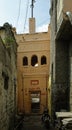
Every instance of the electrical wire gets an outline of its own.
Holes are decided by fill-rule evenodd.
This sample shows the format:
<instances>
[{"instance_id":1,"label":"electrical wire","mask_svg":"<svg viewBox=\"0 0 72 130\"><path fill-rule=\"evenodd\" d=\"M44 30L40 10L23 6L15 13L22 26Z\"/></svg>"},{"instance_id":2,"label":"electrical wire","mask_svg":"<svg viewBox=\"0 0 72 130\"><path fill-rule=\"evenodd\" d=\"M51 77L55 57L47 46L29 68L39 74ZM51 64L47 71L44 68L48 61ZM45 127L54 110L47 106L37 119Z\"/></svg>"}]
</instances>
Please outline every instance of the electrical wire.
<instances>
[{"instance_id":1,"label":"electrical wire","mask_svg":"<svg viewBox=\"0 0 72 130\"><path fill-rule=\"evenodd\" d=\"M18 14L16 25L17 28L18 24L18 23L20 15L21 4L21 0L19 0L19 7L18 11L19 9Z\"/></svg>"},{"instance_id":2,"label":"electrical wire","mask_svg":"<svg viewBox=\"0 0 72 130\"><path fill-rule=\"evenodd\" d=\"M24 24L23 28L23 32L25 32L27 19L28 11L29 4L29 0L27 0L26 11ZM16 25L16 29L18 26L18 24L20 15L21 5L21 0L19 0L19 4L18 15ZM39 26L44 23L46 23L44 22L48 20L44 20L42 21L37 25ZM48 19L50 19L49 17Z\"/></svg>"},{"instance_id":3,"label":"electrical wire","mask_svg":"<svg viewBox=\"0 0 72 130\"><path fill-rule=\"evenodd\" d=\"M26 12L25 19L24 26L23 30L24 28L23 32L25 32L26 23L27 19L28 11L29 4L29 0L27 0Z\"/></svg>"},{"instance_id":4,"label":"electrical wire","mask_svg":"<svg viewBox=\"0 0 72 130\"><path fill-rule=\"evenodd\" d=\"M38 25L39 26L46 23L47 21L48 23L48 19L50 22L50 17L48 17L48 18L40 22Z\"/></svg>"}]
</instances>

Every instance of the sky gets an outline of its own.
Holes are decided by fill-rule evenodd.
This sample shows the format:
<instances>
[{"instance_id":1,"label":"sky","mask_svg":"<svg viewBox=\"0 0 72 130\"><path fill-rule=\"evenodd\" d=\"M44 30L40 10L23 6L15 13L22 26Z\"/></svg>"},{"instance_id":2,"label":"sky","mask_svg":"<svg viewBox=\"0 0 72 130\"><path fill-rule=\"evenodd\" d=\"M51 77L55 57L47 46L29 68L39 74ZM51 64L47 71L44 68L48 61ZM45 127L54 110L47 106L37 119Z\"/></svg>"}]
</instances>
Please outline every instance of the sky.
<instances>
[{"instance_id":1,"label":"sky","mask_svg":"<svg viewBox=\"0 0 72 130\"><path fill-rule=\"evenodd\" d=\"M4 26L2 25L7 22L13 26L11 27L16 27L16 32L19 33L28 33L29 29L29 18L31 18L31 4L32 0L2 0L0 3L0 26ZM34 4L33 13L33 17L35 17L36 21L36 32L46 32L48 29L48 25L50 22L50 17L49 13L50 5L50 0L35 0Z\"/></svg>"}]
</instances>

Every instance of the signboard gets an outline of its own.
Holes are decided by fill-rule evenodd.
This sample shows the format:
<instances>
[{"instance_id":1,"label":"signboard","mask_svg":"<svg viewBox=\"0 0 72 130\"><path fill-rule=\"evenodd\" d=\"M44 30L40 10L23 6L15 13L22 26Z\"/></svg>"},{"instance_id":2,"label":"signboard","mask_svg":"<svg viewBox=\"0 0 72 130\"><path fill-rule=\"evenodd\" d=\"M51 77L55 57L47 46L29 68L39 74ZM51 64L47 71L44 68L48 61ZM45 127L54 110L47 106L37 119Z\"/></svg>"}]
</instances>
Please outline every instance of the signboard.
<instances>
[{"instance_id":1,"label":"signboard","mask_svg":"<svg viewBox=\"0 0 72 130\"><path fill-rule=\"evenodd\" d=\"M31 85L38 85L39 84L39 80L31 80Z\"/></svg>"}]
</instances>

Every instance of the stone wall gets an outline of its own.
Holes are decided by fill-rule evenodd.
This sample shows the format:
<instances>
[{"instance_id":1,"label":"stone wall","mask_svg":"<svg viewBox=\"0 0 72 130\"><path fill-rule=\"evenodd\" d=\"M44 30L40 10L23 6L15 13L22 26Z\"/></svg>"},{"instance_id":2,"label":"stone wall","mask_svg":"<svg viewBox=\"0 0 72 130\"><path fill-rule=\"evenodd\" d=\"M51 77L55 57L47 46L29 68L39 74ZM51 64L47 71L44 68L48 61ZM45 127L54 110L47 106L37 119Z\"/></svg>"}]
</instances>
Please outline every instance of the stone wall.
<instances>
[{"instance_id":1,"label":"stone wall","mask_svg":"<svg viewBox=\"0 0 72 130\"><path fill-rule=\"evenodd\" d=\"M2 27L0 29L0 130L13 130L14 128L15 113L16 107L15 103L16 99L15 97L16 93L16 85L15 81L16 77L16 53L17 45L14 38L13 34L11 30L11 26L7 23ZM7 41L3 41L5 40L4 38L8 36L8 37L12 37L14 40L13 44L12 42L10 43L9 41L8 46L6 46L7 42L6 44Z\"/></svg>"}]
</instances>

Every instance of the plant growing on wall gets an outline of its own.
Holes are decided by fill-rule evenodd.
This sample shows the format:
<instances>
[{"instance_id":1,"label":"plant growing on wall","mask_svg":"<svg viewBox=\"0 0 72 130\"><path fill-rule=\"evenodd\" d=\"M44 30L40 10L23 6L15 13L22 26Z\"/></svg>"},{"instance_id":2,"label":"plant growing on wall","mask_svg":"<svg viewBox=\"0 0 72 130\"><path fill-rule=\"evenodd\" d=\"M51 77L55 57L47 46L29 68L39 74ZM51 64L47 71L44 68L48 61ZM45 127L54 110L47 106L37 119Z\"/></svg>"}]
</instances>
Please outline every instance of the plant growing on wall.
<instances>
[{"instance_id":1,"label":"plant growing on wall","mask_svg":"<svg viewBox=\"0 0 72 130\"><path fill-rule=\"evenodd\" d=\"M14 39L13 38L9 36L10 37L6 37L5 40L6 43L13 43L14 41Z\"/></svg>"},{"instance_id":2,"label":"plant growing on wall","mask_svg":"<svg viewBox=\"0 0 72 130\"><path fill-rule=\"evenodd\" d=\"M7 48L10 47L11 43L14 43L15 40L10 36L6 37L5 37L4 41L3 39L5 45Z\"/></svg>"}]
</instances>

